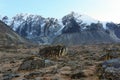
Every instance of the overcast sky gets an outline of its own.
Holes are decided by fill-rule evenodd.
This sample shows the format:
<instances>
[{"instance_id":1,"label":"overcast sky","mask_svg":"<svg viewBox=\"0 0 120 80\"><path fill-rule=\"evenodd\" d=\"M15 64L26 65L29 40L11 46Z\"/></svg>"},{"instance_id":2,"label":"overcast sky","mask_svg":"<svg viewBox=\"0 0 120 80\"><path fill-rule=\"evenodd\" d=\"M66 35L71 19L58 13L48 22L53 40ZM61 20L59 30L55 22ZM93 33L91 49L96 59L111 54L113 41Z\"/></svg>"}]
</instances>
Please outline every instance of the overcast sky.
<instances>
[{"instance_id":1,"label":"overcast sky","mask_svg":"<svg viewBox=\"0 0 120 80\"><path fill-rule=\"evenodd\" d=\"M69 13L72 11L76 12L80 14L85 14L99 20L106 21L111 21L115 22L120 23L120 0L0 0L0 15L6 15L10 16L10 17L15 15L19 13L29 13L42 15L44 17L51 17L60 18Z\"/></svg>"}]
</instances>

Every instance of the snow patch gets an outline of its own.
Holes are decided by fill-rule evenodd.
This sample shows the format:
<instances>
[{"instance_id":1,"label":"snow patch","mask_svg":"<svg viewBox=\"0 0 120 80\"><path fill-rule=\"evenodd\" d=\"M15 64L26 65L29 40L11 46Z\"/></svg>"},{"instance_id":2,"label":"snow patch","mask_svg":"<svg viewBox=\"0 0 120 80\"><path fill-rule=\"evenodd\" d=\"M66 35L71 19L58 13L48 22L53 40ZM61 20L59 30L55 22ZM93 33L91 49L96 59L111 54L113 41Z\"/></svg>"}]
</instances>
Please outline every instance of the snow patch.
<instances>
[{"instance_id":1,"label":"snow patch","mask_svg":"<svg viewBox=\"0 0 120 80\"><path fill-rule=\"evenodd\" d=\"M24 22L20 21L14 21L13 24L14 22L13 26L13 30L16 31L16 29Z\"/></svg>"},{"instance_id":2,"label":"snow patch","mask_svg":"<svg viewBox=\"0 0 120 80\"><path fill-rule=\"evenodd\" d=\"M107 22L100 22L103 24L103 28L106 29L106 26Z\"/></svg>"},{"instance_id":3,"label":"snow patch","mask_svg":"<svg viewBox=\"0 0 120 80\"><path fill-rule=\"evenodd\" d=\"M88 24L86 25L90 25L92 23L97 23L99 21L97 20L96 20L84 14L73 13L73 15L75 18L77 22L83 21L81 22Z\"/></svg>"}]
</instances>

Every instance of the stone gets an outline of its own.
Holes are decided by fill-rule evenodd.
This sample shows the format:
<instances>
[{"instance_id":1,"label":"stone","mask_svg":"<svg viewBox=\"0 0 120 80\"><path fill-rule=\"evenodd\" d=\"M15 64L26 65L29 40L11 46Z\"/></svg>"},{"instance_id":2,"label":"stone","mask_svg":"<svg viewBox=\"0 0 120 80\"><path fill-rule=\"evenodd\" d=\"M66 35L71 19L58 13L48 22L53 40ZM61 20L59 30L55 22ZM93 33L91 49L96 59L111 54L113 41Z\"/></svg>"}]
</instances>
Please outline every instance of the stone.
<instances>
[{"instance_id":1,"label":"stone","mask_svg":"<svg viewBox=\"0 0 120 80\"><path fill-rule=\"evenodd\" d=\"M19 77L20 75L19 74L11 73L5 73L7 74L3 74L3 80L12 80L12 78Z\"/></svg>"},{"instance_id":2,"label":"stone","mask_svg":"<svg viewBox=\"0 0 120 80\"><path fill-rule=\"evenodd\" d=\"M99 64L97 71L99 78L102 79L116 80L120 80L120 58L116 58L118 59L113 59L102 62L104 63Z\"/></svg>"},{"instance_id":3,"label":"stone","mask_svg":"<svg viewBox=\"0 0 120 80\"><path fill-rule=\"evenodd\" d=\"M45 66L45 61L42 59L38 57L32 56L27 58L22 62L22 63L18 69L18 71L22 70L26 70L27 71L37 69L44 68Z\"/></svg>"},{"instance_id":4,"label":"stone","mask_svg":"<svg viewBox=\"0 0 120 80\"><path fill-rule=\"evenodd\" d=\"M47 67L55 65L55 62L48 59L46 59L45 62L45 67Z\"/></svg>"}]
</instances>

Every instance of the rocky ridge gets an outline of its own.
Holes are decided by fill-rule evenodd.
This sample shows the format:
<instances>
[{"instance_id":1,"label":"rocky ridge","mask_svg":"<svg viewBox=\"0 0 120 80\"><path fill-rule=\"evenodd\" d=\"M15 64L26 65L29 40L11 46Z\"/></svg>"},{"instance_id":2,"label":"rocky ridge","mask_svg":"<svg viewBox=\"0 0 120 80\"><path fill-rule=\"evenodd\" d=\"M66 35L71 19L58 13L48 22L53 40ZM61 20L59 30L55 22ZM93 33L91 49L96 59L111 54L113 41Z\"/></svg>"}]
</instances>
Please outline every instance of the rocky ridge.
<instances>
[{"instance_id":1,"label":"rocky ridge","mask_svg":"<svg viewBox=\"0 0 120 80\"><path fill-rule=\"evenodd\" d=\"M71 12L71 13L65 16L61 19L49 18L45 18L39 15L25 14L18 14L15 16L11 18L9 18L6 16L2 17L1 20L7 24L16 32L23 37L24 37L32 41L33 42L41 44L45 44L58 43L65 43L68 39L70 43L71 41L72 43L73 44L78 44L76 42L80 41L79 44L83 43L84 43L84 41L87 43L91 43L92 40L94 42L92 43L101 42L99 43L114 42L118 42L120 41L119 36L120 29L119 24L117 24L110 22L102 22L98 20L96 20L84 14L80 15L74 12ZM76 37L70 37L73 38L77 38L78 41L70 40L70 38L69 37L73 35L74 33ZM61 42L60 38L64 38L63 42ZM89 39L91 41L85 41L85 40ZM84 36L86 37L81 37L81 35Z\"/></svg>"}]
</instances>

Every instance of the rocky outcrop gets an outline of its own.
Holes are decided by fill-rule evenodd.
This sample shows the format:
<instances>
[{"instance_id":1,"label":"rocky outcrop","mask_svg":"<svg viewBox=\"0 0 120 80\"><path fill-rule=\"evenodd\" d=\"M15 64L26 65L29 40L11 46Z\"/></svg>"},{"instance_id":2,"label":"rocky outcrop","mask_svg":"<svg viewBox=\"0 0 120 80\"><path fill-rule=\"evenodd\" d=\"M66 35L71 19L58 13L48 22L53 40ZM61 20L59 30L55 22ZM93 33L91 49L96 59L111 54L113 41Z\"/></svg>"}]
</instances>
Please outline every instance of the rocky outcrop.
<instances>
[{"instance_id":1,"label":"rocky outcrop","mask_svg":"<svg viewBox=\"0 0 120 80\"><path fill-rule=\"evenodd\" d=\"M107 23L106 26L106 30L112 38L117 39L115 40L119 42L120 40L120 25L118 24L113 23L111 22L112 23Z\"/></svg>"},{"instance_id":2,"label":"rocky outcrop","mask_svg":"<svg viewBox=\"0 0 120 80\"><path fill-rule=\"evenodd\" d=\"M82 20L78 23L77 24L76 20L74 16L74 13L67 15L62 18L62 22L64 26L63 30L62 28L62 33L71 33L80 32L80 28L81 26Z\"/></svg>"},{"instance_id":3,"label":"rocky outcrop","mask_svg":"<svg viewBox=\"0 0 120 80\"><path fill-rule=\"evenodd\" d=\"M67 55L67 50L66 46L62 45L54 45L56 46L51 46L45 47L42 49L40 49L38 54L40 57L47 58L56 58L61 57Z\"/></svg>"},{"instance_id":4,"label":"rocky outcrop","mask_svg":"<svg viewBox=\"0 0 120 80\"><path fill-rule=\"evenodd\" d=\"M23 71L21 70L29 71L37 69L44 68L45 66L45 61L42 59L38 57L32 56L27 58L22 62L22 63L18 69L18 71Z\"/></svg>"},{"instance_id":5,"label":"rocky outcrop","mask_svg":"<svg viewBox=\"0 0 120 80\"><path fill-rule=\"evenodd\" d=\"M117 59L113 59L105 61L104 62L100 64L98 71L98 74L100 75L98 75L100 79L114 80L120 80L120 59L119 58Z\"/></svg>"},{"instance_id":6,"label":"rocky outcrop","mask_svg":"<svg viewBox=\"0 0 120 80\"><path fill-rule=\"evenodd\" d=\"M1 80L13 80L11 79L21 76L19 74L15 73L7 73L3 75L3 79Z\"/></svg>"}]
</instances>

